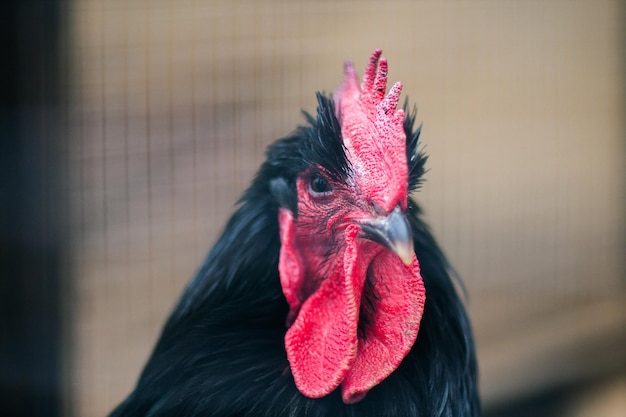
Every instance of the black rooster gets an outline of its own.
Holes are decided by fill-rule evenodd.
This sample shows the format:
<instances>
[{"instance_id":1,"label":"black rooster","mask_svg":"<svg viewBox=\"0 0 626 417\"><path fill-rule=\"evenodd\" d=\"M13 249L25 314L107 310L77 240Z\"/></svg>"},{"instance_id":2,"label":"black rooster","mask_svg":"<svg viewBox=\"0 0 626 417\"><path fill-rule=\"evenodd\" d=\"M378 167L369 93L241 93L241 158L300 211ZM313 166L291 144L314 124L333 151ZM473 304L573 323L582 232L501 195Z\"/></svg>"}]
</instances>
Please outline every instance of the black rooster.
<instances>
[{"instance_id":1,"label":"black rooster","mask_svg":"<svg viewBox=\"0 0 626 417\"><path fill-rule=\"evenodd\" d=\"M352 64L346 64L344 81L332 99L318 93L317 118L305 114L308 124L268 147L267 158L224 231L172 313L134 391L111 415L117 416L333 416L479 416L480 408L477 392L475 352L469 322L450 277L448 263L420 216L420 209L407 195L419 187L426 157L417 150L420 129L414 129L415 111L396 110L402 84L396 83L385 97L388 64L377 49L372 55L360 88Z\"/></svg>"}]
</instances>

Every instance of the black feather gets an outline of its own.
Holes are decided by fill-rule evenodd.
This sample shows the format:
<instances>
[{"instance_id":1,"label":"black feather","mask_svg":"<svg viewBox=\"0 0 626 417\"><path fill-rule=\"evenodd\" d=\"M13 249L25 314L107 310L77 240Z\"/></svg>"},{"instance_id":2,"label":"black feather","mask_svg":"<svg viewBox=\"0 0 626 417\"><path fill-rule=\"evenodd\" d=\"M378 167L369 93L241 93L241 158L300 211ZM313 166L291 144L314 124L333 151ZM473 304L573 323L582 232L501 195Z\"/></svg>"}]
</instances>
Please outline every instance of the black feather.
<instances>
[{"instance_id":1,"label":"black feather","mask_svg":"<svg viewBox=\"0 0 626 417\"><path fill-rule=\"evenodd\" d=\"M423 175L425 172L425 168L424 168L427 158L418 148L419 139L421 132L422 125L421 124L415 129L414 126L417 113L417 109L415 106L409 111L408 99L406 99L403 107L406 115L404 121L404 129L406 137L406 150L409 172L409 192L415 191L420 188L423 181Z\"/></svg>"},{"instance_id":2,"label":"black feather","mask_svg":"<svg viewBox=\"0 0 626 417\"><path fill-rule=\"evenodd\" d=\"M427 295L424 315L416 343L399 368L355 405L344 405L338 390L321 399L309 399L298 392L290 374L284 346L285 320L289 309L281 290L278 272L279 239L277 213L279 207L286 207L295 212L296 200L295 180L297 175L318 164L336 179L346 178L350 172L332 99L319 94L317 118L306 115L309 125L300 127L292 134L268 147L267 158L214 247L181 298L170 317L134 391L110 416L193 416L306 416L311 417L334 416L404 416L439 417L478 416L480 412L476 381L476 363L469 321L450 278L448 263L425 224L421 221L419 208L411 200L407 211ZM417 152L419 129L413 132L414 110L405 121L410 188L415 189L420 184L425 157Z\"/></svg>"}]
</instances>

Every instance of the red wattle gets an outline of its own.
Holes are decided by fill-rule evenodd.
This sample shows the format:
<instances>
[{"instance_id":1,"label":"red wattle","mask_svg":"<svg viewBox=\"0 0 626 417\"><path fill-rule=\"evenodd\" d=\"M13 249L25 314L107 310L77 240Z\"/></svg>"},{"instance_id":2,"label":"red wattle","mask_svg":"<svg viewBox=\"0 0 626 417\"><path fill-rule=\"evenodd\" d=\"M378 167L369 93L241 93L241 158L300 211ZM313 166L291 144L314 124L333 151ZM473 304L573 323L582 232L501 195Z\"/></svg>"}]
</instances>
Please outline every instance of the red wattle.
<instances>
[{"instance_id":1,"label":"red wattle","mask_svg":"<svg viewBox=\"0 0 626 417\"><path fill-rule=\"evenodd\" d=\"M356 238L360 230L353 225L346 230L346 236L350 236L343 255L343 262L338 262L334 272L325 279L318 288L302 305L296 319L288 330L285 337L285 345L290 366L296 385L303 394L312 398L318 398L326 395L335 390L345 378L356 358L358 346L357 331L361 294L364 284L365 272L358 261L358 249Z\"/></svg>"},{"instance_id":2,"label":"red wattle","mask_svg":"<svg viewBox=\"0 0 626 417\"><path fill-rule=\"evenodd\" d=\"M391 374L400 364L411 349L416 340L425 303L425 290L416 257L410 266L406 266L396 255L388 251L382 251L369 266L375 283L373 288L377 293L373 316L368 318L372 323L365 328L365 338L359 340L357 358L342 383L342 398L345 403L357 402L364 397L367 392Z\"/></svg>"}]
</instances>

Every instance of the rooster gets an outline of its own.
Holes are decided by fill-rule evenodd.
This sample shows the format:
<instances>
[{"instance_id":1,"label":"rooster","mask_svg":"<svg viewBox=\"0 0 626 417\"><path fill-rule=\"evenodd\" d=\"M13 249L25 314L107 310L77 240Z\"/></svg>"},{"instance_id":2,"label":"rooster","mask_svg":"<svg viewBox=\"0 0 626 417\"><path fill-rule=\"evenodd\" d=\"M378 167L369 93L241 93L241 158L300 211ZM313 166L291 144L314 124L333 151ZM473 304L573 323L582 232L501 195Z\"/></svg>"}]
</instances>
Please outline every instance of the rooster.
<instances>
[{"instance_id":1,"label":"rooster","mask_svg":"<svg viewBox=\"0 0 626 417\"><path fill-rule=\"evenodd\" d=\"M409 194L420 187L426 158L418 148L419 128L414 128L416 109L397 108L402 85L397 81L386 95L388 63L377 49L371 56L360 87L353 64L346 62L343 82L332 97L317 93L317 117L304 113L307 124L267 148L267 157L220 237L174 309L132 394L113 411L111 417L132 416L320 416L478 416L480 412L473 341L468 317L454 287L449 266Z\"/></svg>"}]
</instances>

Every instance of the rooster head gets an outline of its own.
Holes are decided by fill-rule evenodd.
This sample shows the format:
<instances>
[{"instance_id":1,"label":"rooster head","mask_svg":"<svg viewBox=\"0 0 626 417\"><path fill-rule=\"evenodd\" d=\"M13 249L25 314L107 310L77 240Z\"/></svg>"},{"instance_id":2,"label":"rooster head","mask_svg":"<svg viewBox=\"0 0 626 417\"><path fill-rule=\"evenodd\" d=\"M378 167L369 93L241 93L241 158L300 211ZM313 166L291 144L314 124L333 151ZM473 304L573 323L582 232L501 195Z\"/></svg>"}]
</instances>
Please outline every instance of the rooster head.
<instances>
[{"instance_id":1,"label":"rooster head","mask_svg":"<svg viewBox=\"0 0 626 417\"><path fill-rule=\"evenodd\" d=\"M317 121L309 116L309 121L317 124L302 153L305 163L293 182L297 202L281 205L278 215L280 241L279 270L282 289L290 308L285 339L287 356L296 385L303 395L313 398L323 397L340 387L343 401L347 403L357 402L398 367L416 340L425 303L425 291L414 250L410 226L406 216L410 186L411 154L407 155L407 136L404 129L405 111L397 108L402 85L396 82L386 95L387 61L381 57L381 49L371 55L361 85L351 63L346 63L343 82L335 93L334 101L320 101Z\"/></svg>"}]
</instances>

